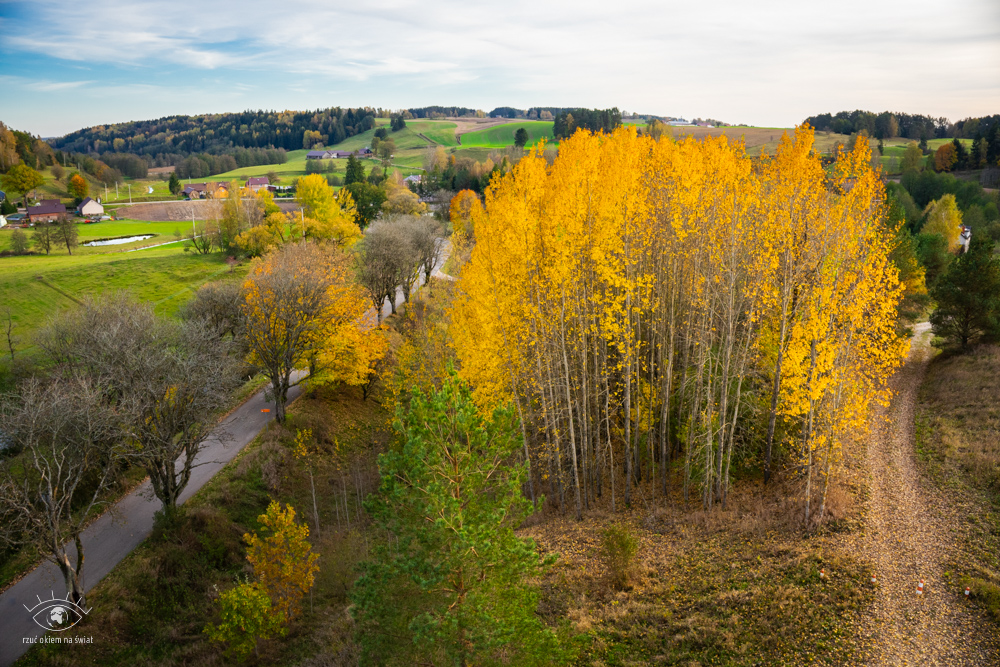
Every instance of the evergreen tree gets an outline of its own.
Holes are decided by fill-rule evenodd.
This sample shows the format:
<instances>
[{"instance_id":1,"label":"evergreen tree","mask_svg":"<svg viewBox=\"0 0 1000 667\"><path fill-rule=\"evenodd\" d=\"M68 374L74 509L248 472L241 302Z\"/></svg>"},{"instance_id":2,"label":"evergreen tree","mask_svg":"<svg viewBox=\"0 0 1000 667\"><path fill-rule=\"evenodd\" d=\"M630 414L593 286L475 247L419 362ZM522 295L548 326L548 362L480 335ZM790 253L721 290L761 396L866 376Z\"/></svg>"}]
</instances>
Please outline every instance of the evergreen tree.
<instances>
[{"instance_id":1,"label":"evergreen tree","mask_svg":"<svg viewBox=\"0 0 1000 667\"><path fill-rule=\"evenodd\" d=\"M993 167L1000 166L1000 121L993 124L986 140L986 158L987 166Z\"/></svg>"},{"instance_id":2,"label":"evergreen tree","mask_svg":"<svg viewBox=\"0 0 1000 667\"><path fill-rule=\"evenodd\" d=\"M930 318L935 334L964 350L974 343L985 338L992 338L997 333L1000 322L1000 261L993 256L993 241L978 235L972 239L968 252L953 261L947 273L939 279L931 293L937 304L937 308Z\"/></svg>"},{"instance_id":3,"label":"evergreen tree","mask_svg":"<svg viewBox=\"0 0 1000 667\"><path fill-rule=\"evenodd\" d=\"M348 157L348 162L346 168L346 173L344 179L344 184L349 185L356 182L361 182L365 181L365 174L362 162L353 154Z\"/></svg>"},{"instance_id":4,"label":"evergreen tree","mask_svg":"<svg viewBox=\"0 0 1000 667\"><path fill-rule=\"evenodd\" d=\"M985 139L980 135L973 140L970 156L970 168L977 169L984 167L986 162L986 150Z\"/></svg>"},{"instance_id":5,"label":"evergreen tree","mask_svg":"<svg viewBox=\"0 0 1000 667\"><path fill-rule=\"evenodd\" d=\"M514 138L515 146L519 147L523 147L528 143L529 137L527 130L521 126L515 133Z\"/></svg>"},{"instance_id":6,"label":"evergreen tree","mask_svg":"<svg viewBox=\"0 0 1000 667\"><path fill-rule=\"evenodd\" d=\"M395 425L402 443L380 457L381 489L366 501L366 507L383 531L392 535L388 542L375 549L374 558L362 566L362 574L352 593L358 638L366 664L531 665L563 662L558 638L537 619L538 591L526 581L537 576L551 560L539 557L531 540L518 538L513 530L531 511L531 503L521 494L527 466L516 459L522 445L515 419L510 409L495 410L490 418L484 418L472 400L470 390L454 375L427 398L417 392L407 412L399 411Z\"/></svg>"},{"instance_id":7,"label":"evergreen tree","mask_svg":"<svg viewBox=\"0 0 1000 667\"><path fill-rule=\"evenodd\" d=\"M171 194L176 195L180 193L182 189L181 184L177 176L176 172L171 172L170 178L168 183L168 187Z\"/></svg>"}]
</instances>

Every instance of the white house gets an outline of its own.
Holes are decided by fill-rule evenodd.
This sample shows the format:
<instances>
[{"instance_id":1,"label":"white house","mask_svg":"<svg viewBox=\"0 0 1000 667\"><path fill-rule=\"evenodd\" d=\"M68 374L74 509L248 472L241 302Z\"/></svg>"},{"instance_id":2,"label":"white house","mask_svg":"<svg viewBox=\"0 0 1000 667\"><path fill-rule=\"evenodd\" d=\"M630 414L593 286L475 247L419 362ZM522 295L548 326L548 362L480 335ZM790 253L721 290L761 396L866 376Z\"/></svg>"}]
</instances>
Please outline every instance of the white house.
<instances>
[{"instance_id":1,"label":"white house","mask_svg":"<svg viewBox=\"0 0 1000 667\"><path fill-rule=\"evenodd\" d=\"M86 197L80 204L77 209L79 214L86 217L96 216L100 216L104 214L104 208L101 204L89 197Z\"/></svg>"}]
</instances>

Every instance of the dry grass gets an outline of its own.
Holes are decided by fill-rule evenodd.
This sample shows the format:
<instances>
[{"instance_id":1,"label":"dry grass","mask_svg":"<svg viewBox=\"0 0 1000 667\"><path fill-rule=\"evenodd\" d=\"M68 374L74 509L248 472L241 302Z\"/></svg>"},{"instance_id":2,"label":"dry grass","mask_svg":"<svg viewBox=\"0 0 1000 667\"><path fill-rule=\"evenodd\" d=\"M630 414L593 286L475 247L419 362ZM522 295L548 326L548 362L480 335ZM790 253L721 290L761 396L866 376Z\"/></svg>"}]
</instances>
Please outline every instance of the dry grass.
<instances>
[{"instance_id":1,"label":"dry grass","mask_svg":"<svg viewBox=\"0 0 1000 667\"><path fill-rule=\"evenodd\" d=\"M872 597L867 566L845 550L840 534L823 529L812 536L801 533L801 508L792 483L776 484L766 490L754 481L735 486L727 510L686 511L676 496L661 506L612 515L606 507L591 508L580 523L551 511L519 532L535 539L543 550L559 552L560 559L545 580L541 611L550 623L566 620L584 638L581 665L712 664L850 664L855 652L854 625ZM640 543L627 590L616 590L602 554L602 531L625 521ZM831 489L830 503L841 518L839 529L858 523L852 494L844 485ZM820 567L826 570L827 580L819 580Z\"/></svg>"},{"instance_id":2,"label":"dry grass","mask_svg":"<svg viewBox=\"0 0 1000 667\"><path fill-rule=\"evenodd\" d=\"M983 345L964 355L941 355L932 361L920 393L916 428L918 457L932 480L952 498L958 514L952 522L961 546L950 565L953 579L972 588L972 596L1000 625L1000 484L1000 406L996 403L1000 390L1000 346Z\"/></svg>"}]
</instances>

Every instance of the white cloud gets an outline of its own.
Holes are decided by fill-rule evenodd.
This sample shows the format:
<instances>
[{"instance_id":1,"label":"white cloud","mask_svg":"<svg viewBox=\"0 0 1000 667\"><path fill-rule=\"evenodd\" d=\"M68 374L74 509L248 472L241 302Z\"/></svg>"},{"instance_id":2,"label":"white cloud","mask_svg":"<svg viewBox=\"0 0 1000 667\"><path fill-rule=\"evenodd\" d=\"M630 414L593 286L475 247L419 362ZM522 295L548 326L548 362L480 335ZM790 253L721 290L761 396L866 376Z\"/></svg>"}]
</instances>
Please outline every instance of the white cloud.
<instances>
[{"instance_id":1,"label":"white cloud","mask_svg":"<svg viewBox=\"0 0 1000 667\"><path fill-rule=\"evenodd\" d=\"M780 0L753 3L725 0L711 4L633 0L616 3L512 1L503 4L439 1L380 1L345 7L323 0L302 0L285 2L201 0L195 9L164 0L98 0L84 4L37 0L18 4L20 14L2 19L8 36L0 47L8 61L19 51L35 52L92 68L88 78L131 67L154 76L183 71L195 87L204 76L218 82L202 90L201 103L217 111L238 100L253 106L299 107L333 104L375 104L397 107L434 103L490 108L496 105L562 105L613 106L655 113L714 117L733 122L792 124L811 114L848 108L891 109L956 118L1000 111L1000 4L993 0L957 0L944 7L936 0L844 0L836 4Z\"/></svg>"}]
</instances>

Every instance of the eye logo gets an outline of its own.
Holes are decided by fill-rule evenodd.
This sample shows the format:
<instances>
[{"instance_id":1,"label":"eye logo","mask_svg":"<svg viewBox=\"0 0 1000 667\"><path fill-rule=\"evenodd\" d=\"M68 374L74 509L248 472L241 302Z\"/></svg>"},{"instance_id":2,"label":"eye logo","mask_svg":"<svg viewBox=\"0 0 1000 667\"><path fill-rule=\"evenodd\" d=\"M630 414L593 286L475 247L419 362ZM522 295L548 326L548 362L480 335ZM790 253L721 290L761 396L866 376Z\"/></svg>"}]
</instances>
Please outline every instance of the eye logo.
<instances>
[{"instance_id":1,"label":"eye logo","mask_svg":"<svg viewBox=\"0 0 1000 667\"><path fill-rule=\"evenodd\" d=\"M69 600L68 596L62 599L58 598L50 591L50 599L44 601L38 596L39 603L33 607L24 606L32 616L37 625L47 631L64 631L79 623L90 610L86 610Z\"/></svg>"}]
</instances>

